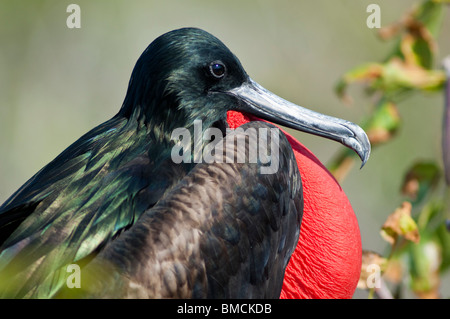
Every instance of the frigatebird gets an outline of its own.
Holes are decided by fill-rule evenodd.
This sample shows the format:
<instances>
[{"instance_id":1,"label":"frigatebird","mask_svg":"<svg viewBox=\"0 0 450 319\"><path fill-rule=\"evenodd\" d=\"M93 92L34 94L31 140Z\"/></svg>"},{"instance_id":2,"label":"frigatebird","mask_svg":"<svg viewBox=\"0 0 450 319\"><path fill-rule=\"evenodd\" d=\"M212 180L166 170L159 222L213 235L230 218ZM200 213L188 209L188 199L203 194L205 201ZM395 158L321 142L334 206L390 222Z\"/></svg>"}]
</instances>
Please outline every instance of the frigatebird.
<instances>
[{"instance_id":1,"label":"frigatebird","mask_svg":"<svg viewBox=\"0 0 450 319\"><path fill-rule=\"evenodd\" d=\"M73 295L83 297L201 297L216 298L259 297L276 298L280 296L285 269L297 244L302 217L303 193L297 164L288 140L282 133L278 141L278 156L273 152L269 162L277 161L280 165L274 174L261 174L261 168L268 162L261 160L239 163L216 160L210 163L195 161L195 154L187 152L180 163L173 160L173 148L179 142L172 140L172 133L179 127L195 134L194 121L202 121L202 135L210 128L217 128L226 138L214 142L229 147L225 142L234 136L244 135L246 151L256 147L247 133L229 133L227 115L229 111L235 111L298 130L335 140L354 150L365 164L370 154L370 144L364 131L353 123L314 112L286 101L265 89L250 78L237 58L220 40L205 31L195 28L183 28L166 33L154 40L141 55L133 70L125 99L117 115L82 136L30 179L0 207L0 289L3 297L47 298L72 295L66 286L67 264L81 265L83 287ZM271 130L274 126L266 123L250 122L246 128ZM224 159L243 150L231 147L232 151L214 154L216 159Z\"/></svg>"}]
</instances>

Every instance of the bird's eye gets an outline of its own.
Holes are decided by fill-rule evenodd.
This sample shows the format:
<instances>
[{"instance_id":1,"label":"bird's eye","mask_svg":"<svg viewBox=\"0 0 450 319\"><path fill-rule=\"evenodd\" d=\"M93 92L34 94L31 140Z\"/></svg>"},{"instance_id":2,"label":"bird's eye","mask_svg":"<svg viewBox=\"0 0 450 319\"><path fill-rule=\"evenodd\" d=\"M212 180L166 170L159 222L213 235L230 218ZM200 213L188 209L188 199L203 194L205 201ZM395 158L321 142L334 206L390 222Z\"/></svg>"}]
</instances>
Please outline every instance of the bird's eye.
<instances>
[{"instance_id":1,"label":"bird's eye","mask_svg":"<svg viewBox=\"0 0 450 319\"><path fill-rule=\"evenodd\" d=\"M214 77L219 79L221 78L225 75L226 69L224 64L220 62L212 62L210 65L210 72Z\"/></svg>"}]
</instances>

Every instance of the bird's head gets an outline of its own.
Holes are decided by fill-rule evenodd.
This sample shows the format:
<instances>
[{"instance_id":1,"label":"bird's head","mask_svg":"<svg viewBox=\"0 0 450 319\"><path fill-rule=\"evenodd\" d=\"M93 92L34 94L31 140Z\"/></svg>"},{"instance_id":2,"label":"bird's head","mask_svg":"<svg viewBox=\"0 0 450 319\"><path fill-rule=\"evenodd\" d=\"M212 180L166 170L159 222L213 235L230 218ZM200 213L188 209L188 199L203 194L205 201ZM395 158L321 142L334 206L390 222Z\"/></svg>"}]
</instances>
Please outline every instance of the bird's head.
<instances>
[{"instance_id":1,"label":"bird's head","mask_svg":"<svg viewBox=\"0 0 450 319\"><path fill-rule=\"evenodd\" d=\"M264 88L249 77L236 56L218 39L205 31L195 28L183 28L166 33L154 40L143 53L137 62L131 77L126 98L120 112L129 118L134 111L145 122L166 123L168 132L177 127L188 127L197 119L202 120L205 129L220 121L225 122L227 111L238 111L251 114L274 123L337 141L354 150L362 160L363 166L370 154L370 144L364 131L358 126L350 122L318 113L294 104L279 97Z\"/></svg>"},{"instance_id":2,"label":"bird's head","mask_svg":"<svg viewBox=\"0 0 450 319\"><path fill-rule=\"evenodd\" d=\"M188 127L197 119L202 120L205 128L217 121L226 121L226 111L236 103L233 97L219 93L240 86L249 79L239 61L227 47L218 39L205 31L194 28L184 28L166 33L154 40L146 49L138 60L132 73L126 98L121 110L122 114L128 116L133 112L139 112L144 121L149 122L173 124L177 127ZM176 127L168 127L169 130Z\"/></svg>"}]
</instances>

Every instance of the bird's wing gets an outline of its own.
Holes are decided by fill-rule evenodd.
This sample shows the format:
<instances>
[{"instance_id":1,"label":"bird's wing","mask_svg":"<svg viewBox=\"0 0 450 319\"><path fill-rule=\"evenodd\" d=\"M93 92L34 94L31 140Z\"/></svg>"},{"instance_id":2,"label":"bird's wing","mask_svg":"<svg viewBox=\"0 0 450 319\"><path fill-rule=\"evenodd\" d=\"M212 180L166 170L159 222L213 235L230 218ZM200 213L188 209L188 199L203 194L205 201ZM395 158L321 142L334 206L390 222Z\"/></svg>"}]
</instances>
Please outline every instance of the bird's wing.
<instances>
[{"instance_id":1,"label":"bird's wing","mask_svg":"<svg viewBox=\"0 0 450 319\"><path fill-rule=\"evenodd\" d=\"M234 152L216 156L224 163L199 164L159 202L154 207L143 214L136 224L108 244L81 272L81 288L65 289L59 297L74 296L78 297L185 298L278 298L282 287L285 269L298 241L303 205L301 180L292 150L284 135L272 125L261 122L244 124L243 129L251 127L273 129L279 133L278 152L272 152L271 163L278 161L280 168L269 174L261 174L262 162L268 163L260 157L257 163L235 163L237 159L226 161L243 150L234 145ZM249 143L247 138L246 150L258 150L257 144ZM237 132L226 136L227 141L243 133ZM262 136L262 142L266 143L271 138Z\"/></svg>"},{"instance_id":2,"label":"bird's wing","mask_svg":"<svg viewBox=\"0 0 450 319\"><path fill-rule=\"evenodd\" d=\"M73 144L39 172L0 207L0 232L3 236L3 244L0 248L0 295L7 297L50 297L61 283L61 278L65 278L67 263L80 262L103 246L105 242L130 225L150 206L148 197L139 202L140 192L148 193L149 178L148 174L149 162L145 132L139 137L139 131L123 118L113 118L86 134Z\"/></svg>"}]
</instances>

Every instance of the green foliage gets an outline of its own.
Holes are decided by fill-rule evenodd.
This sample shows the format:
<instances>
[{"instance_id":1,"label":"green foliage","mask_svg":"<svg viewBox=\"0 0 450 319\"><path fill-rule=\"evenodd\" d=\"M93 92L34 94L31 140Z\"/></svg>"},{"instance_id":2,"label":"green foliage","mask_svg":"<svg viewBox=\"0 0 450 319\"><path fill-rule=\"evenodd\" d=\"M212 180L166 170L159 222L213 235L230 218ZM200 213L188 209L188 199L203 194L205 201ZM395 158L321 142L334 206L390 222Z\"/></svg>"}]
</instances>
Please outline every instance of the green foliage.
<instances>
[{"instance_id":1,"label":"green foliage","mask_svg":"<svg viewBox=\"0 0 450 319\"><path fill-rule=\"evenodd\" d=\"M409 125L401 122L401 116L396 106L401 101L405 103L417 93L430 92L445 94L446 74L440 67L435 67L435 59L438 48L435 40L444 19L443 5L449 1L434 1L428 0L411 10L399 21L391 26L381 29L379 35L382 40L397 39L395 47L383 62L372 62L357 66L343 75L336 85L336 94L346 102L352 101L346 92L349 85L358 82L365 83L368 96L375 97L371 114L361 125L366 130L373 148L392 140L402 125ZM442 168L439 159L421 159L405 172L401 197L403 204L390 215L381 229L381 236L389 242L388 255L379 257L387 261L384 275L384 279L393 283L395 291L409 283L409 289L421 298L439 298L440 277L450 266L450 233L446 226L446 212L450 210L448 199L449 190L443 179L443 171L450 170L446 165ZM336 156L329 167L337 179L342 179L349 167L348 162L354 155L344 150ZM444 153L450 146L444 138L443 149ZM363 266L361 278L367 275ZM397 293L395 297L403 297Z\"/></svg>"}]
</instances>

